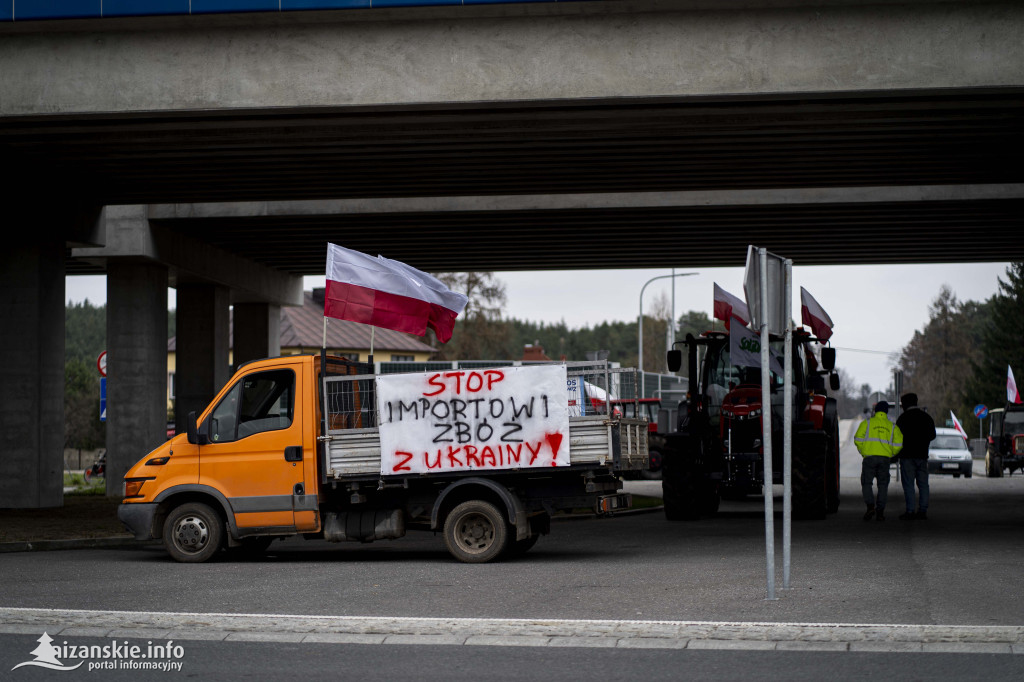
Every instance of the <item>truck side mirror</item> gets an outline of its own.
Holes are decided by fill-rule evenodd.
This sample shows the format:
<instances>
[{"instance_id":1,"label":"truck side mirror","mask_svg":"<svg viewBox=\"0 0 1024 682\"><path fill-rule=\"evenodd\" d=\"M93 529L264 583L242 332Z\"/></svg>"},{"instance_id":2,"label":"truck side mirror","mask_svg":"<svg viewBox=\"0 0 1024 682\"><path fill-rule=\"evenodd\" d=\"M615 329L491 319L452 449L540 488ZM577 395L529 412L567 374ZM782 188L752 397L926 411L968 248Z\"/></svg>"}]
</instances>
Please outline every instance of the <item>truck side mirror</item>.
<instances>
[{"instance_id":1,"label":"truck side mirror","mask_svg":"<svg viewBox=\"0 0 1024 682\"><path fill-rule=\"evenodd\" d=\"M197 417L196 412L193 411L188 413L186 420L186 431L188 444L197 444Z\"/></svg>"},{"instance_id":2,"label":"truck side mirror","mask_svg":"<svg viewBox=\"0 0 1024 682\"><path fill-rule=\"evenodd\" d=\"M831 371L835 368L836 358L835 349L830 347L823 347L821 350L821 358L823 369L827 371Z\"/></svg>"},{"instance_id":3,"label":"truck side mirror","mask_svg":"<svg viewBox=\"0 0 1024 682\"><path fill-rule=\"evenodd\" d=\"M198 433L197 420L197 413L194 411L188 413L186 420L186 425L187 441L191 444L207 445L209 442L207 435Z\"/></svg>"},{"instance_id":4,"label":"truck side mirror","mask_svg":"<svg viewBox=\"0 0 1024 682\"><path fill-rule=\"evenodd\" d=\"M833 372L830 376L830 387L832 391L838 391L840 388L840 379L838 373Z\"/></svg>"},{"instance_id":5,"label":"truck side mirror","mask_svg":"<svg viewBox=\"0 0 1024 682\"><path fill-rule=\"evenodd\" d=\"M671 372L677 372L681 368L682 360L682 351L674 349L667 352L667 361L668 367Z\"/></svg>"}]
</instances>

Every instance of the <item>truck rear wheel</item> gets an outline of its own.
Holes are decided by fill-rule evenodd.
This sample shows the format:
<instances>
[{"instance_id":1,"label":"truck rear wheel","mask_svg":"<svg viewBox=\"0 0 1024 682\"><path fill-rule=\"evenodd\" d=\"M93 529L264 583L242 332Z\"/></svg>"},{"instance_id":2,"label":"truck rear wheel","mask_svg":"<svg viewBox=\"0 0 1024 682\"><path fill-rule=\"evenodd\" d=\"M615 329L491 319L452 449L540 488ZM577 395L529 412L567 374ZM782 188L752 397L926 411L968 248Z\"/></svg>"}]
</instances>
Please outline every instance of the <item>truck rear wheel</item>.
<instances>
[{"instance_id":1,"label":"truck rear wheel","mask_svg":"<svg viewBox=\"0 0 1024 682\"><path fill-rule=\"evenodd\" d=\"M509 542L508 526L501 511L492 503L481 500L470 500L457 505L445 520L443 531L446 546L451 555L460 561L467 563L484 563L499 557L505 550Z\"/></svg>"},{"instance_id":2,"label":"truck rear wheel","mask_svg":"<svg viewBox=\"0 0 1024 682\"><path fill-rule=\"evenodd\" d=\"M171 511L166 518L163 529L163 542L169 554L177 561L187 563L200 563L210 560L220 549L224 538L223 522L219 514L207 504L191 502L179 506Z\"/></svg>"}]
</instances>

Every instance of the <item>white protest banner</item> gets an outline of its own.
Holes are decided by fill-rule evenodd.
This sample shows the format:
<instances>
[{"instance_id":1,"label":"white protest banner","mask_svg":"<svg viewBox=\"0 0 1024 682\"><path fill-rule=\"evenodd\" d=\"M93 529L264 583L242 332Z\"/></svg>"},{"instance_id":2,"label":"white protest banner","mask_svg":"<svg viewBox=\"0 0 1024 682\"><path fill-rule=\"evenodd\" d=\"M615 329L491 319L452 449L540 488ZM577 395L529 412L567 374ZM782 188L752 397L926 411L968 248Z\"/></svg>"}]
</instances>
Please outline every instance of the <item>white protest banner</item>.
<instances>
[{"instance_id":1,"label":"white protest banner","mask_svg":"<svg viewBox=\"0 0 1024 682\"><path fill-rule=\"evenodd\" d=\"M569 466L569 418L566 369L560 365L535 366L386 375L376 378L381 446L381 475Z\"/></svg>"}]
</instances>

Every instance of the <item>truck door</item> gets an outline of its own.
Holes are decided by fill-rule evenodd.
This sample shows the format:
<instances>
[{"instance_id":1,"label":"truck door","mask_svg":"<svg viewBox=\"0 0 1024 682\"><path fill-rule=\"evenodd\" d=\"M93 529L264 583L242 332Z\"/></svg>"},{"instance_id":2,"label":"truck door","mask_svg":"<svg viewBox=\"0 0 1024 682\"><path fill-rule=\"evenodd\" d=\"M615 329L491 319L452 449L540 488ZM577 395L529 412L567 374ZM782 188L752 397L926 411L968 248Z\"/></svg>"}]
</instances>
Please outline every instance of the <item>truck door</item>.
<instances>
[{"instance_id":1,"label":"truck door","mask_svg":"<svg viewBox=\"0 0 1024 682\"><path fill-rule=\"evenodd\" d=\"M241 535L271 531L292 532L303 529L296 522L296 512L316 510L316 495L306 496L303 461L304 454L302 414L303 375L296 367L283 364L278 367L264 367L241 377L228 389L200 427L208 442L200 447L200 483L221 491L228 500ZM316 514L299 514L307 526Z\"/></svg>"}]
</instances>

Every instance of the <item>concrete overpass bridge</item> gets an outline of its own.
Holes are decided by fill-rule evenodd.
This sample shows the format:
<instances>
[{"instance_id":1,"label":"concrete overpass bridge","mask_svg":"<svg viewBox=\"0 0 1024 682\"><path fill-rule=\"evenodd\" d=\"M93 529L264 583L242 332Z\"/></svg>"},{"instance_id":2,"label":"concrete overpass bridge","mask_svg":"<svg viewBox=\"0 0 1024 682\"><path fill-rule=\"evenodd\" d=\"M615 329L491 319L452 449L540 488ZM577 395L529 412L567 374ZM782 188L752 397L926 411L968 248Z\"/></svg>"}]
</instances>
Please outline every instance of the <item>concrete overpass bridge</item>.
<instances>
[{"instance_id":1,"label":"concrete overpass bridge","mask_svg":"<svg viewBox=\"0 0 1024 682\"><path fill-rule=\"evenodd\" d=\"M192 0L193 16L167 3L16 0L0 12L0 152L8 170L7 247L0 270L0 350L9 363L0 415L0 458L10 475L0 483L0 507L60 505L64 275L83 272L108 275L109 465L113 482L141 454L163 439L167 287L178 288L179 410L198 409L227 378L228 307L233 304L237 360L276 354L278 306L300 303L302 274L322 274L326 240L396 258L427 270L738 266L747 243L761 244L806 264L1000 261L1024 259L1024 7L1015 2L948 0L628 0L598 2L449 5L440 1L391 8L378 1Z\"/></svg>"}]
</instances>

